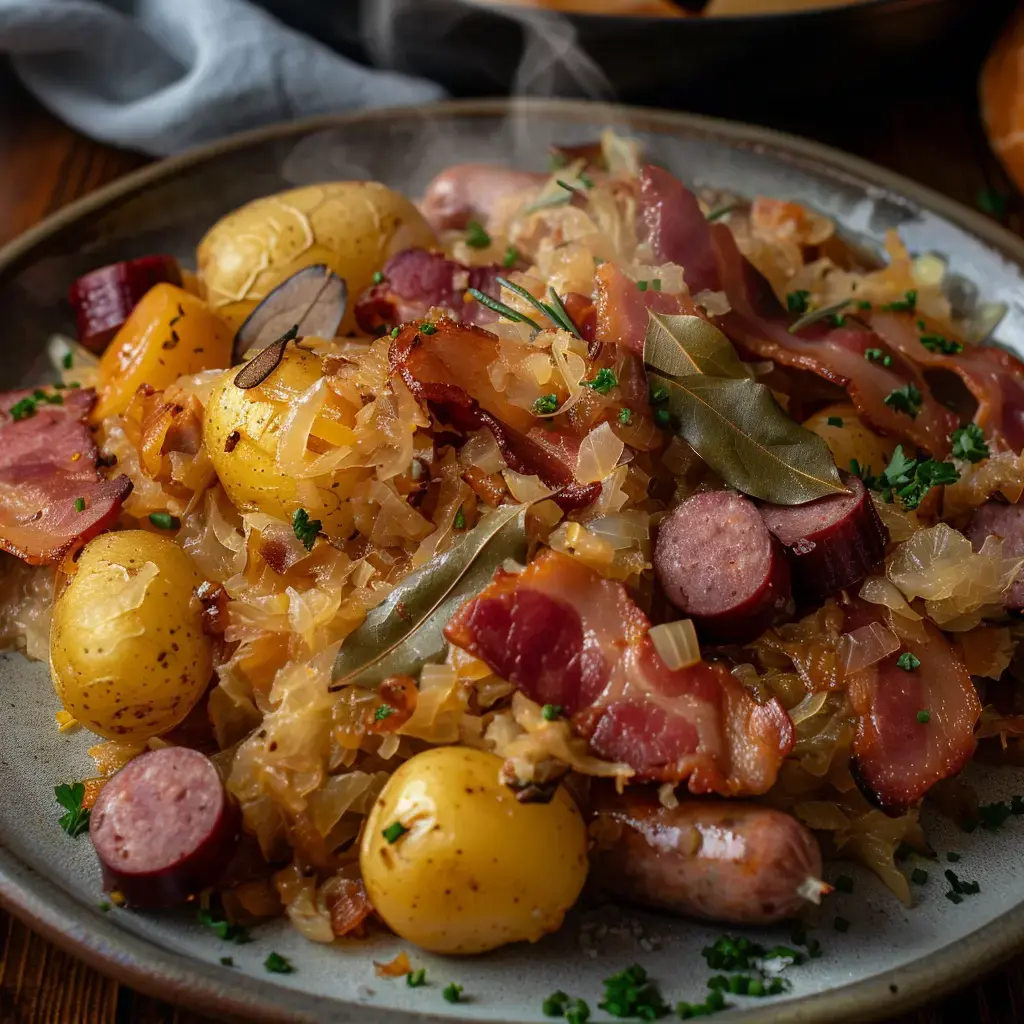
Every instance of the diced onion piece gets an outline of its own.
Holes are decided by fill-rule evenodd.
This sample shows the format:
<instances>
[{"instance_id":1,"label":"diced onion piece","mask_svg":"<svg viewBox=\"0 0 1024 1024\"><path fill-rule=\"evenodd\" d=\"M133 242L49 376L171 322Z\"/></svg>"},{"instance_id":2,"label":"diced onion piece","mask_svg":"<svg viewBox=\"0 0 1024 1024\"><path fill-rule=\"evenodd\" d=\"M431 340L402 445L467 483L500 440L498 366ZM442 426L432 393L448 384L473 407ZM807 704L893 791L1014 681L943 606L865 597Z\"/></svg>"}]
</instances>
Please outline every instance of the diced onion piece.
<instances>
[{"instance_id":1,"label":"diced onion piece","mask_svg":"<svg viewBox=\"0 0 1024 1024\"><path fill-rule=\"evenodd\" d=\"M486 474L498 473L505 465L501 452L491 431L486 429L474 433L459 451L458 459L463 468L476 467Z\"/></svg>"},{"instance_id":2,"label":"diced onion piece","mask_svg":"<svg viewBox=\"0 0 1024 1024\"><path fill-rule=\"evenodd\" d=\"M912 263L912 274L916 283L923 287L933 286L940 287L946 275L947 265L945 260L933 253L927 253L917 256Z\"/></svg>"},{"instance_id":3,"label":"diced onion piece","mask_svg":"<svg viewBox=\"0 0 1024 1024\"><path fill-rule=\"evenodd\" d=\"M972 313L963 324L964 336L969 342L980 343L986 340L996 329L1008 311L1008 305L1003 302L986 302L979 305Z\"/></svg>"},{"instance_id":4,"label":"diced onion piece","mask_svg":"<svg viewBox=\"0 0 1024 1024\"><path fill-rule=\"evenodd\" d=\"M893 632L876 621L848 633L841 635L837 643L837 662L844 678L873 665L899 650L901 646L900 640Z\"/></svg>"},{"instance_id":5,"label":"diced onion piece","mask_svg":"<svg viewBox=\"0 0 1024 1024\"><path fill-rule=\"evenodd\" d=\"M695 627L690 619L684 619L655 626L651 628L649 635L657 652L670 670L681 670L692 666L701 662L701 655Z\"/></svg>"},{"instance_id":6,"label":"diced onion piece","mask_svg":"<svg viewBox=\"0 0 1024 1024\"><path fill-rule=\"evenodd\" d=\"M668 810L672 810L679 806L679 801L675 792L675 783L668 782L661 785L658 790L659 803Z\"/></svg>"},{"instance_id":7,"label":"diced onion piece","mask_svg":"<svg viewBox=\"0 0 1024 1024\"><path fill-rule=\"evenodd\" d=\"M871 576L866 579L860 588L859 597L867 602L881 605L889 609L895 614L908 619L917 621L923 618L908 603L901 592L890 580L880 576Z\"/></svg>"},{"instance_id":8,"label":"diced onion piece","mask_svg":"<svg viewBox=\"0 0 1024 1024\"><path fill-rule=\"evenodd\" d=\"M725 292L705 289L693 295L694 302L712 316L724 315L730 312L732 307Z\"/></svg>"},{"instance_id":9,"label":"diced onion piece","mask_svg":"<svg viewBox=\"0 0 1024 1024\"><path fill-rule=\"evenodd\" d=\"M599 572L606 570L614 562L615 551L608 541L596 536L578 522L567 522L560 525L551 535L548 542L553 549L573 556Z\"/></svg>"},{"instance_id":10,"label":"diced onion piece","mask_svg":"<svg viewBox=\"0 0 1024 1024\"><path fill-rule=\"evenodd\" d=\"M830 692L825 690L814 693L807 694L796 706L789 710L789 715L794 725L798 725L802 722L817 715L826 703Z\"/></svg>"},{"instance_id":11,"label":"diced onion piece","mask_svg":"<svg viewBox=\"0 0 1024 1024\"><path fill-rule=\"evenodd\" d=\"M584 484L599 482L609 476L616 469L625 447L623 441L616 435L608 423L604 422L589 433L580 444L576 472L577 481Z\"/></svg>"},{"instance_id":12,"label":"diced onion piece","mask_svg":"<svg viewBox=\"0 0 1024 1024\"><path fill-rule=\"evenodd\" d=\"M552 489L543 484L538 475L525 475L506 468L502 473L505 482L514 498L522 503L538 501L549 496L553 493Z\"/></svg>"},{"instance_id":13,"label":"diced onion piece","mask_svg":"<svg viewBox=\"0 0 1024 1024\"><path fill-rule=\"evenodd\" d=\"M275 460L282 472L295 479L306 479L331 473L352 453L352 446L346 445L308 459L308 442L314 431L314 426L325 405L330 392L325 378L320 378L292 402L282 423ZM334 430L341 429L335 425Z\"/></svg>"},{"instance_id":14,"label":"diced onion piece","mask_svg":"<svg viewBox=\"0 0 1024 1024\"><path fill-rule=\"evenodd\" d=\"M602 155L609 174L617 176L635 177L639 172L640 166L638 141L616 134L612 128L608 127L602 131L600 139Z\"/></svg>"}]
</instances>

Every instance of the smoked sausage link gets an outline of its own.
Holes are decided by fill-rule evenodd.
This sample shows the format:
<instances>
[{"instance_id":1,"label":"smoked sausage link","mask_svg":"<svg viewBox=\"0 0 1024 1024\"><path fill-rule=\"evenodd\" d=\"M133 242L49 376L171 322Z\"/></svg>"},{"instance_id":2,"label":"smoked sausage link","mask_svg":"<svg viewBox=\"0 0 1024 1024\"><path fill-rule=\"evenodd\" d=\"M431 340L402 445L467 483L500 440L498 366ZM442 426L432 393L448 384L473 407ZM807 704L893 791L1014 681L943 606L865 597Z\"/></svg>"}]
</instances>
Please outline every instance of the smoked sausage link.
<instances>
[{"instance_id":1,"label":"smoked sausage link","mask_svg":"<svg viewBox=\"0 0 1024 1024\"><path fill-rule=\"evenodd\" d=\"M736 801L712 800L688 800L669 810L647 794L632 794L628 791L621 797L609 796L599 802L590 832L596 839L591 854L591 875L605 892L626 900L689 917L742 925L767 925L791 917L828 888L819 882L822 864L819 846L810 831L790 815L774 809Z\"/></svg>"},{"instance_id":2,"label":"smoked sausage link","mask_svg":"<svg viewBox=\"0 0 1024 1024\"><path fill-rule=\"evenodd\" d=\"M794 591L798 599L815 603L863 580L882 561L889 538L888 531L880 519L867 489L861 479L842 471L840 476L849 493L832 495L798 506L763 505L761 511L768 529L786 548L790 558Z\"/></svg>"},{"instance_id":3,"label":"smoked sausage link","mask_svg":"<svg viewBox=\"0 0 1024 1024\"><path fill-rule=\"evenodd\" d=\"M212 762L200 752L183 747L170 747L141 754L113 777L101 791L91 812L90 836L100 862L105 891L120 891L129 906L152 908L176 906L215 882L237 847L240 836L240 816Z\"/></svg>"},{"instance_id":4,"label":"smoked sausage link","mask_svg":"<svg viewBox=\"0 0 1024 1024\"><path fill-rule=\"evenodd\" d=\"M744 496L724 490L695 494L678 506L660 525L653 558L654 569L669 601L693 619L701 639L715 643L743 643L758 636L791 604L789 568L784 555L766 527L756 507Z\"/></svg>"},{"instance_id":5,"label":"smoked sausage link","mask_svg":"<svg viewBox=\"0 0 1024 1024\"><path fill-rule=\"evenodd\" d=\"M1024 557L1024 505L1010 505L990 501L975 511L965 530L965 534L976 551L980 550L989 535L1003 540L1003 557ZM1022 570L1003 594L1003 605L1009 609L1024 609L1024 572Z\"/></svg>"}]
</instances>

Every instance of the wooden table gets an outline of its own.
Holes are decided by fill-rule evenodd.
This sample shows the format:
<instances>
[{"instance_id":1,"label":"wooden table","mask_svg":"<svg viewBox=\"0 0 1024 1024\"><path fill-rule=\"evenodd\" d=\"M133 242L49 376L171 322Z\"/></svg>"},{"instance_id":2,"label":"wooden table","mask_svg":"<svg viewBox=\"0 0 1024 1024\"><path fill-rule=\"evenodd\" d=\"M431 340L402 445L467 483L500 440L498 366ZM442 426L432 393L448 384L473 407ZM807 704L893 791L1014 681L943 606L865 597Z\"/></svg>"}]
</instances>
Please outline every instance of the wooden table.
<instances>
[{"instance_id":1,"label":"wooden table","mask_svg":"<svg viewBox=\"0 0 1024 1024\"><path fill-rule=\"evenodd\" d=\"M773 118L773 126L811 136L889 167L970 205L976 205L980 190L991 189L1009 195L1011 188L984 143L971 90L958 90L950 96L904 105L872 119L835 118L815 126L790 114ZM92 142L56 120L0 72L0 244L71 201L148 162L145 157ZM0 1024L148 1024L152 1022L207 1023L209 1019L138 994L76 961L0 910ZM1024 953L1009 966L942 1001L888 1024L1006 1024L1024 1020ZM1019 199L1010 198L1004 218L1011 229L1021 232L1023 207Z\"/></svg>"}]
</instances>

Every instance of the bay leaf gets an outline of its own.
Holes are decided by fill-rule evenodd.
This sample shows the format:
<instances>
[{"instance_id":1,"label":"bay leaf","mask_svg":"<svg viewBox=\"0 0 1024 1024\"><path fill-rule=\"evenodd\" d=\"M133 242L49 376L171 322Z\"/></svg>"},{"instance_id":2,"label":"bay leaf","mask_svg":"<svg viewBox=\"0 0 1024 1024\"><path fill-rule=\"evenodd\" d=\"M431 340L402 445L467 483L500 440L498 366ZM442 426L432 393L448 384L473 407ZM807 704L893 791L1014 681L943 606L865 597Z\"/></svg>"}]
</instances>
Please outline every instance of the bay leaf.
<instances>
[{"instance_id":1,"label":"bay leaf","mask_svg":"<svg viewBox=\"0 0 1024 1024\"><path fill-rule=\"evenodd\" d=\"M832 494L845 492L828 445L822 438L794 422L776 403L769 388L751 379L736 379L698 375L675 378L650 374L651 384L663 386L668 394L668 404L677 424L676 431L724 481L744 494L782 505L797 505Z\"/></svg>"},{"instance_id":2,"label":"bay leaf","mask_svg":"<svg viewBox=\"0 0 1024 1024\"><path fill-rule=\"evenodd\" d=\"M447 645L442 632L458 606L482 591L506 559L526 562L527 544L525 517L529 504L499 506L449 549L403 579L380 605L370 610L363 624L343 641L333 668L332 691L353 683L373 689L391 675L417 676L424 665L444 660Z\"/></svg>"},{"instance_id":3,"label":"bay leaf","mask_svg":"<svg viewBox=\"0 0 1024 1024\"><path fill-rule=\"evenodd\" d=\"M750 376L728 338L716 327L702 318L694 315L667 315L648 310L649 319L644 346L644 362L650 368L664 375L676 377L698 374L740 379Z\"/></svg>"},{"instance_id":4,"label":"bay leaf","mask_svg":"<svg viewBox=\"0 0 1024 1024\"><path fill-rule=\"evenodd\" d=\"M347 306L347 286L345 280L332 272L325 264L315 264L303 268L288 277L262 299L239 328L235 336L233 353L236 363L253 349L261 349L276 342L293 327L298 337L311 336L329 338L334 337L343 319Z\"/></svg>"}]
</instances>

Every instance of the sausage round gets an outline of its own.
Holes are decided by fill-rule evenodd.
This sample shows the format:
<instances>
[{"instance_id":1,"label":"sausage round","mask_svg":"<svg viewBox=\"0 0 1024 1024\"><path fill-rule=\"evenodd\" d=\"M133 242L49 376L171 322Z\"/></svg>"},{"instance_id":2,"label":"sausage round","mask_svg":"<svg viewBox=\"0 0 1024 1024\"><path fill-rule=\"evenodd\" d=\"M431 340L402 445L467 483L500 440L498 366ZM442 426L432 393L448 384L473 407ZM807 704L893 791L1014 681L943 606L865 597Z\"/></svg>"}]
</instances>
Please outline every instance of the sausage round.
<instances>
[{"instance_id":1,"label":"sausage round","mask_svg":"<svg viewBox=\"0 0 1024 1024\"><path fill-rule=\"evenodd\" d=\"M1024 505L1009 505L996 502L988 502L975 511L965 529L965 533L976 551L980 550L988 536L994 536L1003 540L1003 554L1007 557L1021 557L1024 553ZM1009 609L1024 609L1024 571L1015 578L1003 595L1004 606Z\"/></svg>"},{"instance_id":2,"label":"sausage round","mask_svg":"<svg viewBox=\"0 0 1024 1024\"><path fill-rule=\"evenodd\" d=\"M693 619L701 638L712 642L742 643L759 636L790 603L789 565L752 502L734 492L716 491L693 495L674 510L660 525L653 557L655 571L668 599Z\"/></svg>"},{"instance_id":3,"label":"sausage round","mask_svg":"<svg viewBox=\"0 0 1024 1024\"><path fill-rule=\"evenodd\" d=\"M465 228L471 219L486 223L502 198L542 183L548 177L543 174L518 170L498 165L479 163L465 163L451 166L440 173L430 182L419 205L424 217L435 231Z\"/></svg>"},{"instance_id":4,"label":"sausage round","mask_svg":"<svg viewBox=\"0 0 1024 1024\"><path fill-rule=\"evenodd\" d=\"M788 919L828 889L820 881L822 864L819 846L810 831L790 815L774 809L736 801L714 800L688 800L669 810L650 795L627 792L623 797L605 797L598 805L591 833L596 839L590 856L592 877L606 892L619 898L686 916L734 924L765 925Z\"/></svg>"},{"instance_id":5,"label":"sausage round","mask_svg":"<svg viewBox=\"0 0 1024 1024\"><path fill-rule=\"evenodd\" d=\"M790 557L794 591L801 600L817 602L863 580L882 561L889 538L888 531L880 519L867 489L861 480L849 473L841 472L840 476L849 493L832 495L799 506L762 505L761 512L768 529L785 547Z\"/></svg>"},{"instance_id":6,"label":"sausage round","mask_svg":"<svg viewBox=\"0 0 1024 1024\"><path fill-rule=\"evenodd\" d=\"M176 906L215 882L234 852L240 837L240 814L229 797L212 762L200 752L183 747L170 747L142 754L115 775L102 789L91 812L90 836L100 862L105 890L120 892L128 905L149 908Z\"/></svg>"}]
</instances>

